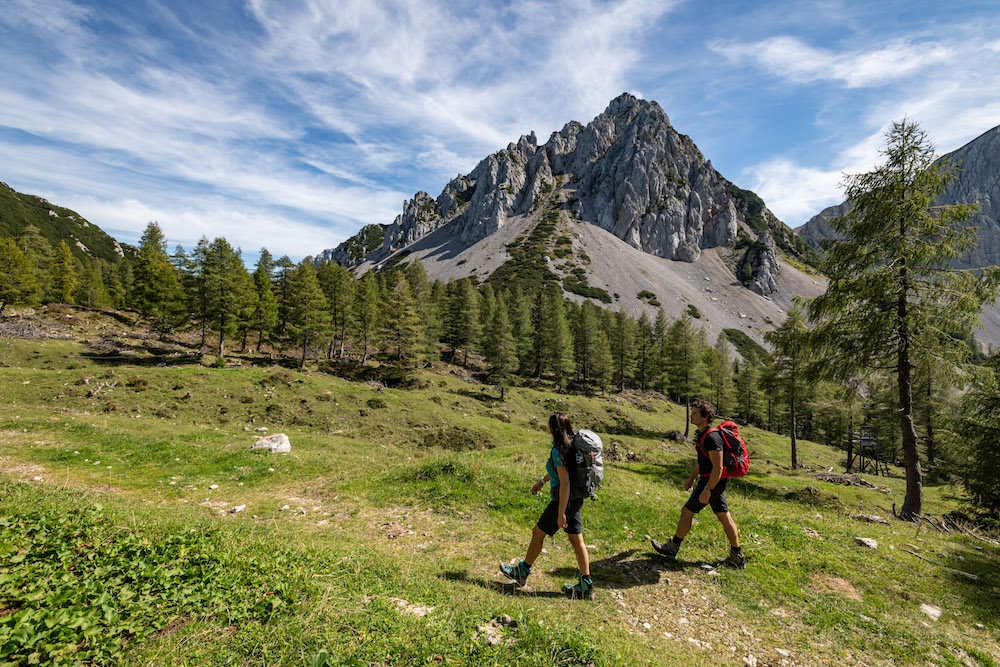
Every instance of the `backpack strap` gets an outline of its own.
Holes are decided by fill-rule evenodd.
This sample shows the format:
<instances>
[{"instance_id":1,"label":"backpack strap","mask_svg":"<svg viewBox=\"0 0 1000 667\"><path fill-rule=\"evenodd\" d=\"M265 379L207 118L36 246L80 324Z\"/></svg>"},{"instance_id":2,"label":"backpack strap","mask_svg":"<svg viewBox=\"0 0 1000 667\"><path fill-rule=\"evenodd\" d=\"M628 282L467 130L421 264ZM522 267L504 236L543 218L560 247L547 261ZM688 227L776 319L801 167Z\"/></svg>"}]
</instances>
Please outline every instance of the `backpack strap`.
<instances>
[{"instance_id":1,"label":"backpack strap","mask_svg":"<svg viewBox=\"0 0 1000 667\"><path fill-rule=\"evenodd\" d=\"M697 440L696 445L699 451L708 458L708 455L702 447L702 443L709 433L716 431L720 431L721 429L715 426L711 426L702 433L702 434Z\"/></svg>"}]
</instances>

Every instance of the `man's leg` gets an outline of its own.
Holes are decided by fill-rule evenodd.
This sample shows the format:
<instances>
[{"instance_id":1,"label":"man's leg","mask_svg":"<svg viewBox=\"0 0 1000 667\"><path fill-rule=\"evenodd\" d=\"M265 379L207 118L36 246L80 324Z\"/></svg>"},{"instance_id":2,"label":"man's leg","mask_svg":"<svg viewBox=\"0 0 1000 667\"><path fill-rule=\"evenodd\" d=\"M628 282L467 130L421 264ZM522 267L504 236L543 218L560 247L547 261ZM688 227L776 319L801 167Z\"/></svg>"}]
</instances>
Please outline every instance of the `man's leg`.
<instances>
[{"instance_id":1,"label":"man's leg","mask_svg":"<svg viewBox=\"0 0 1000 667\"><path fill-rule=\"evenodd\" d=\"M676 538L683 539L687 535L691 528L695 514L685 506L682 510L675 533Z\"/></svg>"},{"instance_id":2,"label":"man's leg","mask_svg":"<svg viewBox=\"0 0 1000 667\"><path fill-rule=\"evenodd\" d=\"M722 526L732 548L740 547L740 543L737 526L731 516L730 512L726 511L726 512L717 513L716 515Z\"/></svg>"}]
</instances>

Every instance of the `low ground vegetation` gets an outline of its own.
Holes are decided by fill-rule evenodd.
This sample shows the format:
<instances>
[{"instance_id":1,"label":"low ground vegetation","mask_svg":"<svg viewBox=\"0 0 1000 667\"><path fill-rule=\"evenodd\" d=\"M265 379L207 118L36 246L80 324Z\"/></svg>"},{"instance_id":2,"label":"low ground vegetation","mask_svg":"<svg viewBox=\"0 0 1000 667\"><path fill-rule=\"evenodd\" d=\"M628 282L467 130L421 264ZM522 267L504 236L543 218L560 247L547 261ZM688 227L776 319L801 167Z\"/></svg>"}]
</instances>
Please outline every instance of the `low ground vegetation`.
<instances>
[{"instance_id":1,"label":"low ground vegetation","mask_svg":"<svg viewBox=\"0 0 1000 667\"><path fill-rule=\"evenodd\" d=\"M725 540L714 519L703 518L685 542L679 563L669 565L650 552L647 534L664 539L675 524L692 458L683 436L685 409L652 392L630 391L587 396L558 393L547 383L508 389L506 400L467 369L438 362L414 372L407 388L286 367L263 355L235 355L240 366L213 368L207 360L164 349L155 335L136 329L125 354L96 353L85 342L123 333L112 317L84 311L63 313L58 338L0 338L2 393L0 420L0 662L75 664L518 664L539 665L706 664L996 664L1000 659L1000 548L983 533L944 532L892 518L905 486L899 467L890 478L861 476L869 485L842 484L844 452L799 439L799 469L788 467L788 438L751 427L743 429L752 453L751 474L731 486L731 503L752 563L744 573L707 568L725 553ZM516 590L495 573L498 561L517 557L545 500L527 494L547 455L545 422L553 409L569 412L578 427L590 427L623 455L608 463L606 487L583 511L598 596L593 603L568 602L558 591L576 572L572 554L562 540L551 541L526 590ZM925 516L938 517L959 508L958 487L937 484L926 488ZM288 433L293 452L281 456L248 448L261 433ZM877 540L874 551L855 543L856 536Z\"/></svg>"}]
</instances>

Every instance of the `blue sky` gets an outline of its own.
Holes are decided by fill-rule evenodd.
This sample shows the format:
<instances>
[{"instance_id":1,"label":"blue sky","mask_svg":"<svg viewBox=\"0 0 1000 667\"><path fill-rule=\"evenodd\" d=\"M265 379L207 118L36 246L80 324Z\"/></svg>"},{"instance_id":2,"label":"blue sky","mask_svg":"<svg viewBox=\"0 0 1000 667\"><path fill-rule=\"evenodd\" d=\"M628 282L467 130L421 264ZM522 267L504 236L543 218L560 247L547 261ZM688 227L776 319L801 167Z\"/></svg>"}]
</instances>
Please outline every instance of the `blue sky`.
<instances>
[{"instance_id":1,"label":"blue sky","mask_svg":"<svg viewBox=\"0 0 1000 667\"><path fill-rule=\"evenodd\" d=\"M149 220L159 221L171 243L192 247L200 236L224 236L252 260L261 246L296 259L336 245L368 222L390 223L417 189L437 195L448 180L525 133L535 131L541 141L572 119L587 123L623 90L660 103L679 132L688 133L723 176L760 194L775 213L793 228L841 198L841 176L873 167L887 125L906 116L921 123L941 153L957 148L1000 123L1000 6L995 2L852 2L646 1L376 2L372 0L121 0L2 0L0 20L0 181L76 210L121 240L134 243Z\"/></svg>"}]
</instances>

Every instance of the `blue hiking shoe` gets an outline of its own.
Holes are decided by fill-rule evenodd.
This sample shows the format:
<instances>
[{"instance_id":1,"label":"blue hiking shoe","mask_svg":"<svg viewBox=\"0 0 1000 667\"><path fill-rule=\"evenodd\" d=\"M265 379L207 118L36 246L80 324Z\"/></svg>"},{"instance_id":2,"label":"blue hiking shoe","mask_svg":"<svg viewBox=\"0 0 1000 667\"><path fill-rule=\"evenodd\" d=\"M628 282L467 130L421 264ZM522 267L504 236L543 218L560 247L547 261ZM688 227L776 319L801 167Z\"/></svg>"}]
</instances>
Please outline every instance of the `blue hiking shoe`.
<instances>
[{"instance_id":1,"label":"blue hiking shoe","mask_svg":"<svg viewBox=\"0 0 1000 667\"><path fill-rule=\"evenodd\" d=\"M515 565L504 563L500 564L499 569L502 574L515 582L519 586L524 586L530 573L530 568L523 559Z\"/></svg>"},{"instance_id":2,"label":"blue hiking shoe","mask_svg":"<svg viewBox=\"0 0 1000 667\"><path fill-rule=\"evenodd\" d=\"M590 576L577 575L577 583L568 583L563 586L563 591L565 595L571 599L577 599L592 600L594 595L593 584L592 580Z\"/></svg>"}]
</instances>

